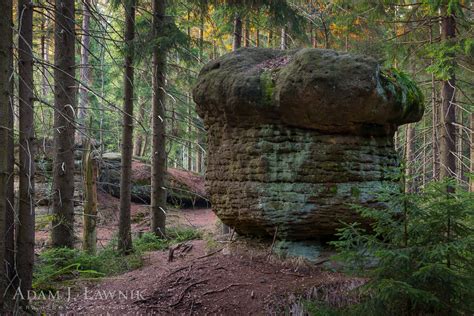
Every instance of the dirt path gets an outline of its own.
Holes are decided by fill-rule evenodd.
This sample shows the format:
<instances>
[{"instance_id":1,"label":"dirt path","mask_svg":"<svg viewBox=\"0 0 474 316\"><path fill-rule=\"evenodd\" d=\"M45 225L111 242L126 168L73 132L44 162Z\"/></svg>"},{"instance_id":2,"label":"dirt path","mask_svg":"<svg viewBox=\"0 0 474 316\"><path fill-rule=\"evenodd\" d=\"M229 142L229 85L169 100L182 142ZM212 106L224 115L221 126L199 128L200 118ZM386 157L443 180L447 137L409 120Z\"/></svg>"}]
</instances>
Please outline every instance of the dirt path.
<instances>
[{"instance_id":1,"label":"dirt path","mask_svg":"<svg viewBox=\"0 0 474 316\"><path fill-rule=\"evenodd\" d=\"M173 260L169 263L169 251L159 251L146 253L143 266L139 269L114 277L89 281L82 280L70 288L59 289L60 299L49 300L40 307L40 311L49 314L86 315L277 315L287 313L297 314L302 305L296 303L299 297L312 297L323 289L325 299L330 296L339 298L341 292L360 284L362 280L352 279L340 274L329 272L295 259L283 261L269 254L270 245L240 241L231 243L214 241L195 240L186 243L174 252ZM187 209L183 210L168 210L167 225L174 226L189 226L212 233L216 227L216 217L210 209ZM112 238L117 226L118 200L111 195L99 195L101 220L98 226L99 243L105 244ZM148 231L148 207L134 203L132 207L132 232ZM37 243L45 242L48 233L38 234ZM77 236L82 231L78 224Z\"/></svg>"},{"instance_id":2,"label":"dirt path","mask_svg":"<svg viewBox=\"0 0 474 316\"><path fill-rule=\"evenodd\" d=\"M151 252L146 255L145 265L141 268L113 278L105 279L97 283L83 282L77 285L71 298L60 310L75 315L246 315L259 315L280 314L299 306L294 304L298 295L307 295L319 286L339 288L359 282L339 274L325 271L307 265L281 261L266 255L267 251L250 250L246 247L230 245L219 248L217 252L207 252L207 243L201 239L187 243L192 246L191 250L182 256L177 252L173 261L168 263L168 252Z\"/></svg>"}]
</instances>

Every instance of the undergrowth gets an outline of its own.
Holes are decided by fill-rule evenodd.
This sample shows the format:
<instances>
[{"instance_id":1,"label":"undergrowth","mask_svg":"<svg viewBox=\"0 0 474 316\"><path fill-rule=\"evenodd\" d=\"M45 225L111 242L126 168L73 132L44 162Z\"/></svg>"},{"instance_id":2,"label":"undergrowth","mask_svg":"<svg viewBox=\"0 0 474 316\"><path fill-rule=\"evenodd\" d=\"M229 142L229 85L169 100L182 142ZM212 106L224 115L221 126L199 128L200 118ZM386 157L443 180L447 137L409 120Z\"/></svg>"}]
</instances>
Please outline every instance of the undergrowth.
<instances>
[{"instance_id":1,"label":"undergrowth","mask_svg":"<svg viewBox=\"0 0 474 316\"><path fill-rule=\"evenodd\" d=\"M61 248L48 249L40 254L37 265L35 266L33 286L35 290L45 291L54 290L61 282L75 279L98 278L120 274L141 267L143 263L142 256L143 252L157 250L164 250L172 245L189 240L201 238L201 233L197 230L186 228L169 228L167 231L167 239L160 238L150 233L145 233L141 237L134 240L134 252L126 256L121 255L117 250L117 243L116 239L112 240L106 247L95 255L89 254L79 249Z\"/></svg>"},{"instance_id":2,"label":"undergrowth","mask_svg":"<svg viewBox=\"0 0 474 316\"><path fill-rule=\"evenodd\" d=\"M329 306L325 303L316 301L306 304L312 315L474 315L474 229L474 195L457 186L454 181L432 182L421 192L411 194L400 192L385 192L379 200L384 200L388 206L384 210L360 207L356 208L362 217L372 223L370 231L363 228L357 223L348 225L339 232L339 240L332 243L339 252L338 258L342 261L348 272L369 279L366 284L353 290L352 294L360 298L358 303L344 306Z\"/></svg>"}]
</instances>

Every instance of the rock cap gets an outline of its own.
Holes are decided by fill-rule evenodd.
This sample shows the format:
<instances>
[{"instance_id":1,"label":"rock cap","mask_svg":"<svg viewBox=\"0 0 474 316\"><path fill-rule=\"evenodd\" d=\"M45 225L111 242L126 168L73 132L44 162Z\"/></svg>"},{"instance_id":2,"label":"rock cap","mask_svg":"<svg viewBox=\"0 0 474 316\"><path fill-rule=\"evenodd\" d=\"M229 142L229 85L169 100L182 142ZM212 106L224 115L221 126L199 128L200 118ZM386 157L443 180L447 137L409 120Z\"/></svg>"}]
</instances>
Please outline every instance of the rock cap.
<instances>
[{"instance_id":1,"label":"rock cap","mask_svg":"<svg viewBox=\"0 0 474 316\"><path fill-rule=\"evenodd\" d=\"M404 74L395 70L382 70L377 61L370 57L321 49L282 50L252 48L244 48L220 57L208 63L200 73L193 94L199 114L208 125L216 121L239 126L254 126L259 124L274 123L334 133L377 134L392 134L399 125L419 121L423 114L423 95L413 81Z\"/></svg>"}]
</instances>

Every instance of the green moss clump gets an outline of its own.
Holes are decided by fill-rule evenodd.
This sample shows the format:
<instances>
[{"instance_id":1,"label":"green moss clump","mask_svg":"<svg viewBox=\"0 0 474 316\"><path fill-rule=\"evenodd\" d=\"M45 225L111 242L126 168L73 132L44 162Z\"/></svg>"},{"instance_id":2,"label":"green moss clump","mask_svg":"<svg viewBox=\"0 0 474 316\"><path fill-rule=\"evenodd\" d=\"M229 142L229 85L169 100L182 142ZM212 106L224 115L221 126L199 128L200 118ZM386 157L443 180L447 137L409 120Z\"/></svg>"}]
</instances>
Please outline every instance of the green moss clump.
<instances>
[{"instance_id":1,"label":"green moss clump","mask_svg":"<svg viewBox=\"0 0 474 316\"><path fill-rule=\"evenodd\" d=\"M389 98L394 98L397 105L401 106L402 112L402 121L409 120L410 116L417 117L423 113L424 109L424 95L413 80L405 73L396 69L392 68L391 69L385 70L380 73L381 82L385 95Z\"/></svg>"},{"instance_id":2,"label":"green moss clump","mask_svg":"<svg viewBox=\"0 0 474 316\"><path fill-rule=\"evenodd\" d=\"M354 187L351 188L351 195L356 198L359 198L361 193L360 189L359 188L354 186Z\"/></svg>"}]
</instances>

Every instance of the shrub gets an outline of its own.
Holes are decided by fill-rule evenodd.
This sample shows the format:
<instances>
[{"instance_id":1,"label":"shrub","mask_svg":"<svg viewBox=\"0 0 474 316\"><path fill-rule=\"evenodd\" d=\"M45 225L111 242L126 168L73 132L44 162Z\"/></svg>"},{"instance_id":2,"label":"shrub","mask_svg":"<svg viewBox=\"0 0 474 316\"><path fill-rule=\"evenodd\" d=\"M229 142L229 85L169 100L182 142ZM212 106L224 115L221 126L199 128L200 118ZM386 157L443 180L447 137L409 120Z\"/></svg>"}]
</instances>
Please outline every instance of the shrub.
<instances>
[{"instance_id":1,"label":"shrub","mask_svg":"<svg viewBox=\"0 0 474 316\"><path fill-rule=\"evenodd\" d=\"M346 310L344 314L383 315L471 315L474 311L474 236L473 232L474 216L474 198L472 194L464 191L451 181L432 183L420 193L412 194L397 192L385 192L382 196L388 207L382 211L375 209L356 207L358 212L372 223L370 232L363 228L357 223L346 225L338 234L340 240L333 242L339 253L338 258L343 261L349 272L368 277L370 281L359 289L364 295L361 303Z\"/></svg>"},{"instance_id":2,"label":"shrub","mask_svg":"<svg viewBox=\"0 0 474 316\"><path fill-rule=\"evenodd\" d=\"M166 249L171 245L190 240L196 239L200 239L202 236L201 232L197 230L189 228L168 228L167 231L167 238L163 238L159 237L152 233L145 233L139 238L134 242L134 248L139 251L143 252L148 251L158 250L162 250Z\"/></svg>"},{"instance_id":3,"label":"shrub","mask_svg":"<svg viewBox=\"0 0 474 316\"><path fill-rule=\"evenodd\" d=\"M135 252L126 256L122 256L117 250L117 240L113 239L107 246L96 255L92 255L78 249L60 248L55 248L47 250L41 253L35 266L33 288L40 290L53 290L55 286L58 282L79 278L96 278L107 276L115 275L138 268L142 265L142 252L156 250L165 250L171 245L188 240L197 239L201 237L201 233L197 230L186 228L169 228L167 239L162 239L151 233L146 233L140 238L134 240L134 248Z\"/></svg>"}]
</instances>

